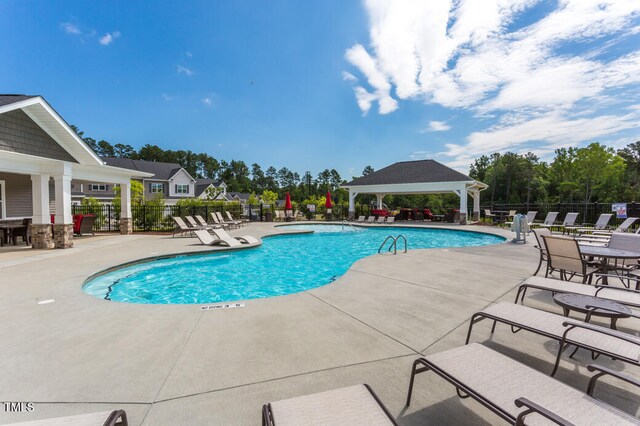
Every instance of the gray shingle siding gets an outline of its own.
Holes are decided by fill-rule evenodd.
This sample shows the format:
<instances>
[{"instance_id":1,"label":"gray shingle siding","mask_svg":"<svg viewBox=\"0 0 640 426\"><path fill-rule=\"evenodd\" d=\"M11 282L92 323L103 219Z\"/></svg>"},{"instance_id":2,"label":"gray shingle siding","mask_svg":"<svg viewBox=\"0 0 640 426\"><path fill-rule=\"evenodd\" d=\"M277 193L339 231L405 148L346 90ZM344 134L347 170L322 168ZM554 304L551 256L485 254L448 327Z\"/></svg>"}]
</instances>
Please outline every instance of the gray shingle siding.
<instances>
[{"instance_id":1,"label":"gray shingle siding","mask_svg":"<svg viewBox=\"0 0 640 426\"><path fill-rule=\"evenodd\" d=\"M0 95L0 106L2 106L22 101L28 99L36 97L37 96L29 95L8 95L2 94L4 95Z\"/></svg>"},{"instance_id":2,"label":"gray shingle siding","mask_svg":"<svg viewBox=\"0 0 640 426\"><path fill-rule=\"evenodd\" d=\"M15 110L0 114L0 150L8 151L36 156L77 163L77 162L70 154L55 141L21 110Z\"/></svg>"},{"instance_id":3,"label":"gray shingle siding","mask_svg":"<svg viewBox=\"0 0 640 426\"><path fill-rule=\"evenodd\" d=\"M24 175L4 173L0 173L0 180L5 181L5 192L6 200L3 201L6 203L6 216L15 218L32 216L32 190L31 179L29 175Z\"/></svg>"}]
</instances>

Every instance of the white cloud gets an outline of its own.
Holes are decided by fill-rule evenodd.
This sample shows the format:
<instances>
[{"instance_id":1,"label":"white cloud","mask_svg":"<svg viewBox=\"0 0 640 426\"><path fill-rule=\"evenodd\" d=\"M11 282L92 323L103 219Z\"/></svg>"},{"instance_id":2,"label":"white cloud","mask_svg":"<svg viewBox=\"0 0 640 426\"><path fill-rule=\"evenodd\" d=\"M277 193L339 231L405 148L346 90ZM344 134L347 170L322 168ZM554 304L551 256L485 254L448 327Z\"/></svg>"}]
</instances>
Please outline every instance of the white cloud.
<instances>
[{"instance_id":1,"label":"white cloud","mask_svg":"<svg viewBox=\"0 0 640 426\"><path fill-rule=\"evenodd\" d=\"M640 94L640 44L636 41L639 30L640 0L561 0L543 5L554 8L540 17L541 7L530 15L526 14L540 4L541 0L443 0L439 1L409 0L402 1L364 0L369 19L369 43L366 49L361 42L346 50L345 57L367 80L354 89L356 102L365 115L376 102L382 115L399 109L398 100L418 101L446 108L468 110L480 120L475 123L476 128L484 123L486 128L472 133L461 143L449 145L444 154L454 158L451 163L460 164L473 156L509 149L538 149L542 152L553 151L553 147L575 144L601 137L616 137L615 133L637 127L638 116L624 108Z\"/></svg>"},{"instance_id":2,"label":"white cloud","mask_svg":"<svg viewBox=\"0 0 640 426\"><path fill-rule=\"evenodd\" d=\"M447 122L441 121L437 121L433 120L435 121L429 121L429 123L428 128L423 131L424 132L428 131L433 132L447 131L451 129L451 126L446 123Z\"/></svg>"},{"instance_id":3,"label":"white cloud","mask_svg":"<svg viewBox=\"0 0 640 426\"><path fill-rule=\"evenodd\" d=\"M121 33L119 31L115 31L112 33L107 33L99 39L99 43L104 46L108 46L109 45L116 39L120 37Z\"/></svg>"},{"instance_id":4,"label":"white cloud","mask_svg":"<svg viewBox=\"0 0 640 426\"><path fill-rule=\"evenodd\" d=\"M75 35L79 35L81 34L81 30L75 25L71 23L62 23L61 26L66 33Z\"/></svg>"},{"instance_id":5,"label":"white cloud","mask_svg":"<svg viewBox=\"0 0 640 426\"><path fill-rule=\"evenodd\" d=\"M168 102L174 99L173 98L172 96L171 96L166 93L162 93L162 97L164 101Z\"/></svg>"},{"instance_id":6,"label":"white cloud","mask_svg":"<svg viewBox=\"0 0 640 426\"><path fill-rule=\"evenodd\" d=\"M202 99L202 103L207 106L209 107L212 106L213 101L212 100L210 97L206 97Z\"/></svg>"},{"instance_id":7,"label":"white cloud","mask_svg":"<svg viewBox=\"0 0 640 426\"><path fill-rule=\"evenodd\" d=\"M177 73L179 74L183 74L187 76L191 76L195 73L192 70L184 66L180 65L178 65L177 68Z\"/></svg>"},{"instance_id":8,"label":"white cloud","mask_svg":"<svg viewBox=\"0 0 640 426\"><path fill-rule=\"evenodd\" d=\"M190 58L194 55L189 51L186 51L185 54L185 55Z\"/></svg>"}]
</instances>

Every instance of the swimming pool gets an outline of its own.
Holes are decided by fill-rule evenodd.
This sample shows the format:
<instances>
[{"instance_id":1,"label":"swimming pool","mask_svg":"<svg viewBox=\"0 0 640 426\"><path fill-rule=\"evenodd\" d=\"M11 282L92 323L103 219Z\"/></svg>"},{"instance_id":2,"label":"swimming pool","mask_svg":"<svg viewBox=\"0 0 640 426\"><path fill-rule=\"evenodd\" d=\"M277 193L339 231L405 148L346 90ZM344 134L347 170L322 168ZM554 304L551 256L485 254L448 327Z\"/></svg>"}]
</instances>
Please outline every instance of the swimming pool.
<instances>
[{"instance_id":1,"label":"swimming pool","mask_svg":"<svg viewBox=\"0 0 640 426\"><path fill-rule=\"evenodd\" d=\"M120 268L99 275L85 283L83 290L87 293L100 298L122 302L152 304L197 304L234 301L290 294L326 285L345 273L354 262L364 257L377 253L379 246L388 235L405 235L409 249L475 246L494 244L504 241L503 237L475 232L440 229L384 227L367 228L336 225L293 225L286 228L314 232L303 234L281 235L265 238L261 246L247 250L179 256L149 261Z\"/></svg>"}]
</instances>

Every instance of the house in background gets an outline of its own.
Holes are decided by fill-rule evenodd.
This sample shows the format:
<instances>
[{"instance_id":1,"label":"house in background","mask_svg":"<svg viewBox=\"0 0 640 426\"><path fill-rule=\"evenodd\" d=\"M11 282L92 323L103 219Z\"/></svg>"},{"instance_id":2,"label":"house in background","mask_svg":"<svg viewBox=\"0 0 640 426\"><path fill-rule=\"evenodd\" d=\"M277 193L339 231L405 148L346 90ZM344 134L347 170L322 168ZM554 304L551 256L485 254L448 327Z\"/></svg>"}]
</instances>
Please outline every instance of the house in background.
<instances>
[{"instance_id":1,"label":"house in background","mask_svg":"<svg viewBox=\"0 0 640 426\"><path fill-rule=\"evenodd\" d=\"M71 180L110 185L119 184L121 188L120 232L129 235L132 231L130 179L145 179L153 176L143 171L124 169L107 165L70 127L60 115L40 96L18 95L0 95L0 220L32 218L31 235L33 248L67 248L73 246L73 224L71 210ZM52 225L52 213L55 219Z\"/></svg>"},{"instance_id":2,"label":"house in background","mask_svg":"<svg viewBox=\"0 0 640 426\"><path fill-rule=\"evenodd\" d=\"M205 200L221 200L226 201L227 187L225 183L221 180L205 179L199 178L201 179L196 179L195 190L195 197Z\"/></svg>"}]
</instances>

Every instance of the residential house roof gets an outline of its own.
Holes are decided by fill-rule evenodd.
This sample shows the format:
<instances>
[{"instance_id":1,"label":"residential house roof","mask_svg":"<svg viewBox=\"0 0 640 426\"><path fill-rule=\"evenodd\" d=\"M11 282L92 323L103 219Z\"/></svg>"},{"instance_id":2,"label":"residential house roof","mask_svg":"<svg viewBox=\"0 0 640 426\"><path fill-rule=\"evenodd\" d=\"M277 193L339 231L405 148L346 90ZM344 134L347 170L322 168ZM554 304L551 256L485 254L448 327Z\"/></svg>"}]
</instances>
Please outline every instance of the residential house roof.
<instances>
[{"instance_id":1,"label":"residential house roof","mask_svg":"<svg viewBox=\"0 0 640 426\"><path fill-rule=\"evenodd\" d=\"M239 200L244 201L248 201L248 200L251 195L250 193L231 192L227 192L226 196L227 196L228 199L232 199L237 197Z\"/></svg>"},{"instance_id":2,"label":"residential house roof","mask_svg":"<svg viewBox=\"0 0 640 426\"><path fill-rule=\"evenodd\" d=\"M18 102L24 100L36 97L37 96L32 95L28 95L8 94L0 94L0 106L2 106Z\"/></svg>"},{"instance_id":3,"label":"residential house roof","mask_svg":"<svg viewBox=\"0 0 640 426\"><path fill-rule=\"evenodd\" d=\"M164 180L168 180L172 177L179 171L182 169L181 165L176 163L171 163L140 160L135 160L127 158L111 157L104 157L102 158L106 163L108 165L132 170L136 170L154 174L153 179Z\"/></svg>"},{"instance_id":4,"label":"residential house roof","mask_svg":"<svg viewBox=\"0 0 640 426\"><path fill-rule=\"evenodd\" d=\"M436 161L428 159L415 161L398 162L365 176L354 179L344 186L378 185L393 184L416 183L452 182L461 181L474 181L470 177Z\"/></svg>"}]
</instances>

